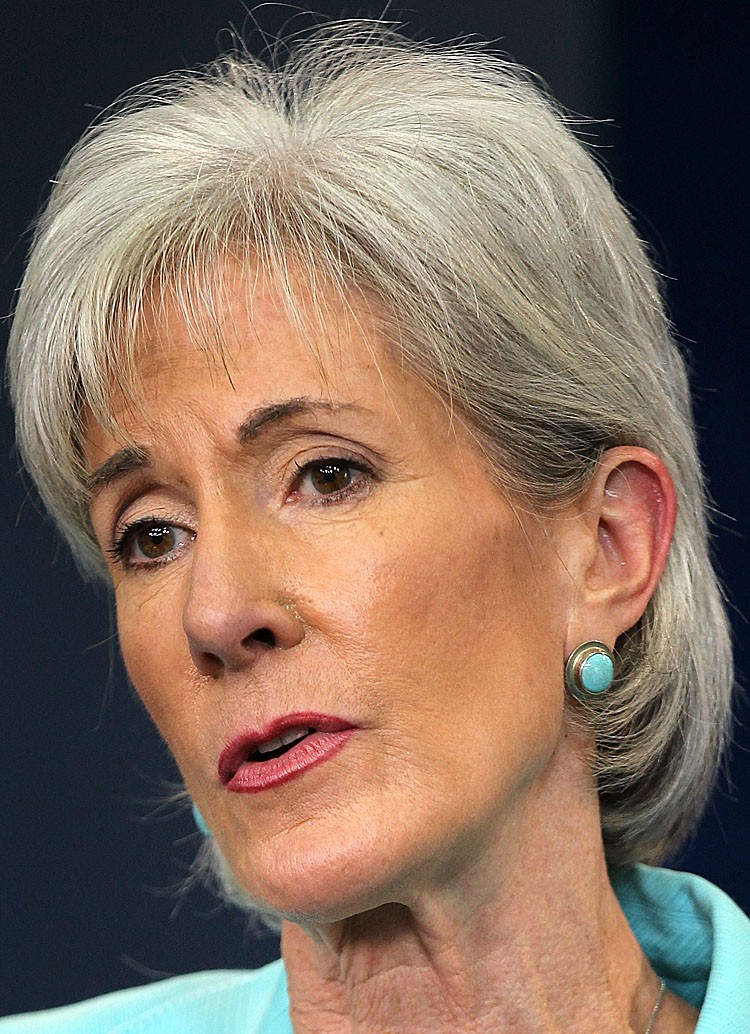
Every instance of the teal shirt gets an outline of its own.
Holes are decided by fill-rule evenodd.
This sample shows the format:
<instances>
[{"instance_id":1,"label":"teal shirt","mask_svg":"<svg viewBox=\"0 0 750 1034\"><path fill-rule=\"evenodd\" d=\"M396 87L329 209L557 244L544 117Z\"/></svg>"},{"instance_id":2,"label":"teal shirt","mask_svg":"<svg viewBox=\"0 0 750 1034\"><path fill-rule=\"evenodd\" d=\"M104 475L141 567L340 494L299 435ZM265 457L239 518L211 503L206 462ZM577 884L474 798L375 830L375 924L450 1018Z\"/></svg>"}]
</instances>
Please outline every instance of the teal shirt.
<instances>
[{"instance_id":1,"label":"teal shirt","mask_svg":"<svg viewBox=\"0 0 750 1034\"><path fill-rule=\"evenodd\" d=\"M614 889L637 939L655 970L677 994L701 1010L696 1034L750 1034L750 919L720 890L701 877L638 865L611 872ZM80 1004L0 1020L0 1034L225 1034L292 1034L284 968L280 960L256 971L222 971L198 973L169 979L143 987L116 992Z\"/></svg>"}]
</instances>

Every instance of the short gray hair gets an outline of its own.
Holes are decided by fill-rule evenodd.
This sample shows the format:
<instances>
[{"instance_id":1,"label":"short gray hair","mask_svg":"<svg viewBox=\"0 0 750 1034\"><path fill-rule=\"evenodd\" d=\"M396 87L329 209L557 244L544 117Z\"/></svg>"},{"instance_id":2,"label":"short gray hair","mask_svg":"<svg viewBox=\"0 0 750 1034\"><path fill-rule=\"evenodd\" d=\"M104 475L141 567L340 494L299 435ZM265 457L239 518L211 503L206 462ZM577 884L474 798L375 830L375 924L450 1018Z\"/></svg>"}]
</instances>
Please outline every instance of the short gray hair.
<instances>
[{"instance_id":1,"label":"short gray hair","mask_svg":"<svg viewBox=\"0 0 750 1034\"><path fill-rule=\"evenodd\" d=\"M22 456L45 501L84 567L102 569L91 527L81 449L83 410L106 424L112 383L137 379L136 333L144 297L153 286L189 281L200 286L179 296L190 319L211 295L212 272L227 252L251 258L283 285L294 310L293 263L330 289L356 289L376 299L405 362L467 416L503 484L542 513L585 490L607 446L642 445L663 458L675 481L680 509L667 569L641 622L619 640L620 676L614 690L585 713L595 732L604 842L610 863L661 859L693 829L713 784L729 724L732 677L728 627L708 548L705 495L696 448L685 367L670 333L650 261L604 175L527 72L477 46L414 44L374 23L343 23L323 30L271 67L247 55L226 56L203 72L177 74L134 92L90 129L65 161L37 227L12 327L9 368Z\"/></svg>"}]
</instances>

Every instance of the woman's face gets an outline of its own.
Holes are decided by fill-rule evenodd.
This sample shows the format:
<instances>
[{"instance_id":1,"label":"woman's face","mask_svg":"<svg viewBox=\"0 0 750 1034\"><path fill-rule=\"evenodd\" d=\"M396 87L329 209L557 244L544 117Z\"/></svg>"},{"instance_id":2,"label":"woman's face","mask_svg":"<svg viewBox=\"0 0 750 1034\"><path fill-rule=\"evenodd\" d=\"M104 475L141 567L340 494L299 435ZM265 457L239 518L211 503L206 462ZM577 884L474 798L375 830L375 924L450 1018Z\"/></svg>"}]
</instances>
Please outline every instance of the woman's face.
<instances>
[{"instance_id":1,"label":"woman's face","mask_svg":"<svg viewBox=\"0 0 750 1034\"><path fill-rule=\"evenodd\" d=\"M123 657L135 686L173 752L187 784L240 884L256 901L285 915L335 919L393 900L407 902L432 882L451 879L496 842L542 774L561 735L563 666L570 585L557 551L561 525L518 514L490 479L483 458L468 432L432 392L388 355L368 313L329 308L324 329L307 340L289 323L268 284L258 284L250 316L243 287L234 288L227 274L226 367L208 360L173 307L166 303L147 324L141 402L114 404L126 441L91 425L86 456L95 489L91 515L101 546L110 555Z\"/></svg>"}]
</instances>

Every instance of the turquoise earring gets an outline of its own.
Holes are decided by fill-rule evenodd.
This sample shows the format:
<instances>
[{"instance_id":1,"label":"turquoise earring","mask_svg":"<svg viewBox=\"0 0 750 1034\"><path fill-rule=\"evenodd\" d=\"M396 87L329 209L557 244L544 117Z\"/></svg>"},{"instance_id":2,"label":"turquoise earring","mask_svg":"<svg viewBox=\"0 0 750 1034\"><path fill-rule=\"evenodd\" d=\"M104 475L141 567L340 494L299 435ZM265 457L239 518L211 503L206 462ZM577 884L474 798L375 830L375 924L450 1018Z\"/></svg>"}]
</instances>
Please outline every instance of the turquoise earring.
<instances>
[{"instance_id":1,"label":"turquoise earring","mask_svg":"<svg viewBox=\"0 0 750 1034\"><path fill-rule=\"evenodd\" d=\"M205 837L210 838L212 837L212 833L205 820L202 814L195 803L192 804L192 812L195 824L198 829Z\"/></svg>"},{"instance_id":2,"label":"turquoise earring","mask_svg":"<svg viewBox=\"0 0 750 1034\"><path fill-rule=\"evenodd\" d=\"M615 669L614 655L606 645L599 641L588 641L576 648L568 659L565 668L565 682L569 690L578 700L585 701L598 697L609 689L614 681Z\"/></svg>"}]
</instances>

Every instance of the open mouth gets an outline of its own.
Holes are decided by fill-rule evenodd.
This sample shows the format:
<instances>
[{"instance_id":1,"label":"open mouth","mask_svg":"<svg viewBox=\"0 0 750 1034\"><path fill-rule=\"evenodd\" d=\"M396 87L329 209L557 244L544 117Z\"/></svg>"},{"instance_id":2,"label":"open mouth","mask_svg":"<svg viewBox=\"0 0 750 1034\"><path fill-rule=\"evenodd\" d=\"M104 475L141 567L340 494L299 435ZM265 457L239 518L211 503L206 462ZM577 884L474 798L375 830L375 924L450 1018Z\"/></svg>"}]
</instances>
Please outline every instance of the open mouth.
<instances>
[{"instance_id":1,"label":"open mouth","mask_svg":"<svg viewBox=\"0 0 750 1034\"><path fill-rule=\"evenodd\" d=\"M278 736L259 744L249 752L246 761L251 762L265 762L281 756L286 753L308 736L316 731L313 727L305 727L299 726L288 729Z\"/></svg>"},{"instance_id":2,"label":"open mouth","mask_svg":"<svg viewBox=\"0 0 750 1034\"><path fill-rule=\"evenodd\" d=\"M238 784L237 779L245 787L255 783L259 785L286 773L301 770L335 753L355 730L350 723L332 716L312 714L296 714L286 716L273 722L262 731L240 734L223 750L219 759L218 773L221 783L231 789Z\"/></svg>"}]
</instances>

